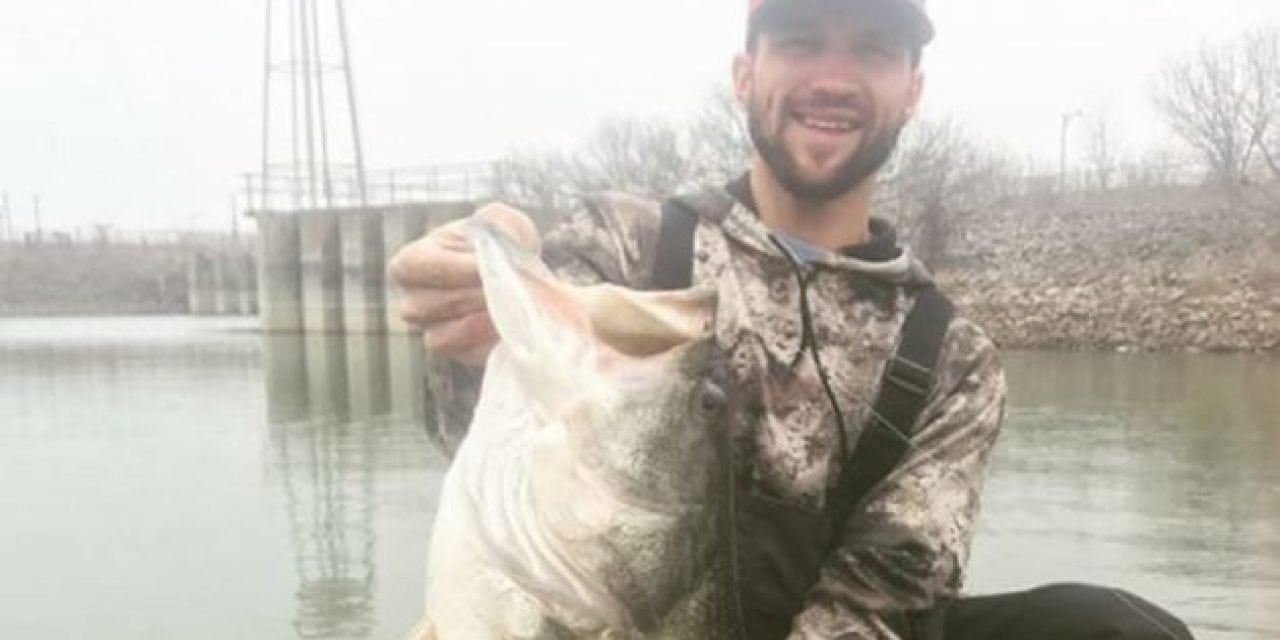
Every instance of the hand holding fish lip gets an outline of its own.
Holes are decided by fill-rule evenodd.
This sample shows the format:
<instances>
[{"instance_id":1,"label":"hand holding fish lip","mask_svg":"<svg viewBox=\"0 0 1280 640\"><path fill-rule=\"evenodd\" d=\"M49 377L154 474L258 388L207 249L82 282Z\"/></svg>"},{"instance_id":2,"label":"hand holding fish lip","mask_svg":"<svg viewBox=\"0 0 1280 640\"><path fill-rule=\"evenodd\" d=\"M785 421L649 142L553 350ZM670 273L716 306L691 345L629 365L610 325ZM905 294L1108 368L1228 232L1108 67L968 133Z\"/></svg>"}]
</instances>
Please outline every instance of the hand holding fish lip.
<instances>
[{"instance_id":1,"label":"hand holding fish lip","mask_svg":"<svg viewBox=\"0 0 1280 640\"><path fill-rule=\"evenodd\" d=\"M441 640L514 640L518 638L732 638L738 627L728 536L728 501L720 487L727 480L726 430L713 426L726 395L705 377L717 361L713 328L719 290L710 287L678 291L640 291L607 284L576 286L563 281L498 223L483 220L462 225L488 302L487 311L501 339L489 357L471 423L444 478L429 547L424 617Z\"/></svg>"},{"instance_id":2,"label":"hand holding fish lip","mask_svg":"<svg viewBox=\"0 0 1280 640\"><path fill-rule=\"evenodd\" d=\"M498 339L487 310L475 259L465 233L466 219L445 224L403 248L392 258L389 269L391 277L403 291L398 313L407 323L421 327L427 349L472 367L482 364ZM479 208L471 217L488 222L534 253L540 251L541 239L536 227L525 213L501 203L493 203Z\"/></svg>"}]
</instances>

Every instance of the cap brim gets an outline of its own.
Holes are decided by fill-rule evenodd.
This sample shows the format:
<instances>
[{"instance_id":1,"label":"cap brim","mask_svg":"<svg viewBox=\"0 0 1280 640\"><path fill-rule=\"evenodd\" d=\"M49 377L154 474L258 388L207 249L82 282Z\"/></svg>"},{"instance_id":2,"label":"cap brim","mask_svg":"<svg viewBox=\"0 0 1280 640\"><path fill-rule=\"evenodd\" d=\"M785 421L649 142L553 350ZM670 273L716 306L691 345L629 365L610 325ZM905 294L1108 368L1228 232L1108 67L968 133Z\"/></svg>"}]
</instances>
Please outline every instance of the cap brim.
<instances>
[{"instance_id":1,"label":"cap brim","mask_svg":"<svg viewBox=\"0 0 1280 640\"><path fill-rule=\"evenodd\" d=\"M874 12L887 18L890 24L913 46L925 46L935 37L934 25L922 9L913 3L897 0L765 0L750 16L749 33L755 33L761 28L781 21L800 12L823 12L838 8L860 11Z\"/></svg>"}]
</instances>

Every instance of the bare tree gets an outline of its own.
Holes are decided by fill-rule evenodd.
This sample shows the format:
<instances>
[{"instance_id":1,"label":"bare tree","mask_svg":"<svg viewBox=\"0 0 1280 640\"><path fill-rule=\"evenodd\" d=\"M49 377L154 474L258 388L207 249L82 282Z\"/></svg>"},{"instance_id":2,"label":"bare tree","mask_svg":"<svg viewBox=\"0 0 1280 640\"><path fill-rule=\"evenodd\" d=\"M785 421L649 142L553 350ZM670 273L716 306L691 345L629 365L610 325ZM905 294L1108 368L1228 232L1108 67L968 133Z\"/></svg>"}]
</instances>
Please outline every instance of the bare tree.
<instances>
[{"instance_id":1,"label":"bare tree","mask_svg":"<svg viewBox=\"0 0 1280 640\"><path fill-rule=\"evenodd\" d=\"M754 150L746 124L745 115L728 85L719 85L711 92L702 108L689 125L687 130L691 167L698 181L702 183L723 183L739 175L745 170Z\"/></svg>"},{"instance_id":2,"label":"bare tree","mask_svg":"<svg viewBox=\"0 0 1280 640\"><path fill-rule=\"evenodd\" d=\"M1280 26L1247 33L1239 46L1249 98L1251 102L1246 112L1250 128L1251 140L1263 162L1266 171L1272 179L1280 179Z\"/></svg>"},{"instance_id":3,"label":"bare tree","mask_svg":"<svg viewBox=\"0 0 1280 640\"><path fill-rule=\"evenodd\" d=\"M578 207L588 194L610 190L618 190L657 199L667 197L688 186L697 176L683 131L675 124L658 120L615 119L602 122L582 146L573 152L514 153L495 164L491 173L491 191L495 197L543 214L549 219Z\"/></svg>"},{"instance_id":4,"label":"bare tree","mask_svg":"<svg viewBox=\"0 0 1280 640\"><path fill-rule=\"evenodd\" d=\"M658 120L619 119L606 121L600 125L577 157L576 183L581 192L620 190L652 198L662 198L674 194L690 182L692 166L681 130L674 124Z\"/></svg>"},{"instance_id":5,"label":"bare tree","mask_svg":"<svg viewBox=\"0 0 1280 640\"><path fill-rule=\"evenodd\" d=\"M945 266L950 242L962 223L957 217L963 212L994 206L1015 195L1017 169L1014 161L991 145L979 142L951 117L918 120L905 130L894 158L884 173L885 204L897 211L903 225L914 238L914 245L921 259L933 269Z\"/></svg>"},{"instance_id":6,"label":"bare tree","mask_svg":"<svg viewBox=\"0 0 1280 640\"><path fill-rule=\"evenodd\" d=\"M1153 91L1153 101L1177 134L1198 153L1215 178L1223 184L1236 187L1246 182L1255 154L1261 155L1269 164L1275 156L1267 146L1279 116L1276 84L1280 75L1276 28L1250 33L1235 43L1203 43L1198 50L1189 56L1172 60L1167 63Z\"/></svg>"},{"instance_id":7,"label":"bare tree","mask_svg":"<svg viewBox=\"0 0 1280 640\"><path fill-rule=\"evenodd\" d=\"M720 86L714 89L697 115L684 124L655 119L618 118L603 121L579 148L571 152L513 153L495 164L491 173L491 191L495 197L550 216L575 208L587 194L608 190L618 190L657 199L664 198L696 185L721 183L743 172L753 150L742 113L727 86Z\"/></svg>"},{"instance_id":8,"label":"bare tree","mask_svg":"<svg viewBox=\"0 0 1280 640\"><path fill-rule=\"evenodd\" d=\"M571 159L558 152L516 152L494 163L490 176L490 191L494 198L520 207L530 213L542 224L548 223L558 214L575 208L581 198L581 190L569 179L575 172L574 163Z\"/></svg>"},{"instance_id":9,"label":"bare tree","mask_svg":"<svg viewBox=\"0 0 1280 640\"><path fill-rule=\"evenodd\" d=\"M1126 186L1136 188L1168 187L1179 182L1178 178L1180 171L1194 163L1182 158L1169 147L1156 147L1145 151L1129 162L1121 164L1118 168L1120 179Z\"/></svg>"}]
</instances>

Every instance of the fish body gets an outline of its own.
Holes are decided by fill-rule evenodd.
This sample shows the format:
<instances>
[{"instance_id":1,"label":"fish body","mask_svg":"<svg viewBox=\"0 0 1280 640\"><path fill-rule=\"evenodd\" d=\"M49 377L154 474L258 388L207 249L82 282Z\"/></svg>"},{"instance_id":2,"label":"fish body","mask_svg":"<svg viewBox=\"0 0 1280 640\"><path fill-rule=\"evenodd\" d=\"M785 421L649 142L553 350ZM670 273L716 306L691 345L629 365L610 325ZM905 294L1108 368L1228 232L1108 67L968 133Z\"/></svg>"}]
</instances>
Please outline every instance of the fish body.
<instances>
[{"instance_id":1,"label":"fish body","mask_svg":"<svg viewBox=\"0 0 1280 640\"><path fill-rule=\"evenodd\" d=\"M724 398L711 384L715 296L712 291L638 292L609 285L574 287L558 282L539 261L482 221L467 230L482 277L488 310L501 339L489 358L474 419L445 478L428 555L426 612L420 635L445 640L576 638L737 638L739 627L730 557L727 440L716 420Z\"/></svg>"}]
</instances>

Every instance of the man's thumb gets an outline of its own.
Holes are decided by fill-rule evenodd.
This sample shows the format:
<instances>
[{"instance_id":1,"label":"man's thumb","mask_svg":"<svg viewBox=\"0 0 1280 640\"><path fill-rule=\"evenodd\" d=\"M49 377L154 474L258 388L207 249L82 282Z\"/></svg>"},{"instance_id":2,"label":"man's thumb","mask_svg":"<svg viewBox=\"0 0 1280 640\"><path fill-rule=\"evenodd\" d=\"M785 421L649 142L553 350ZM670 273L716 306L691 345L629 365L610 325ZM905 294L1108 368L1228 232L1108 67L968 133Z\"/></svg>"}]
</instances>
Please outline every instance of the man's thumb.
<instances>
[{"instance_id":1,"label":"man's thumb","mask_svg":"<svg viewBox=\"0 0 1280 640\"><path fill-rule=\"evenodd\" d=\"M502 203L490 203L478 208L473 215L476 219L484 220L500 228L523 246L536 253L541 253L541 236L536 226L528 215L517 209Z\"/></svg>"}]
</instances>

